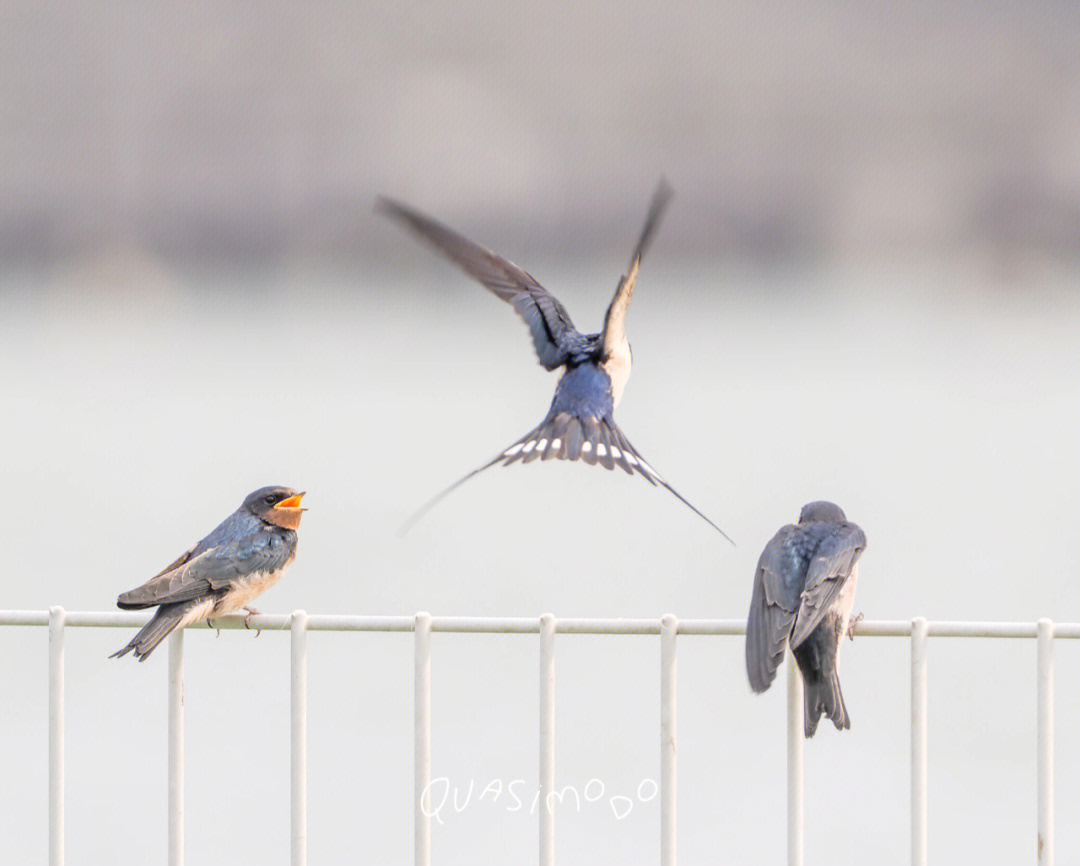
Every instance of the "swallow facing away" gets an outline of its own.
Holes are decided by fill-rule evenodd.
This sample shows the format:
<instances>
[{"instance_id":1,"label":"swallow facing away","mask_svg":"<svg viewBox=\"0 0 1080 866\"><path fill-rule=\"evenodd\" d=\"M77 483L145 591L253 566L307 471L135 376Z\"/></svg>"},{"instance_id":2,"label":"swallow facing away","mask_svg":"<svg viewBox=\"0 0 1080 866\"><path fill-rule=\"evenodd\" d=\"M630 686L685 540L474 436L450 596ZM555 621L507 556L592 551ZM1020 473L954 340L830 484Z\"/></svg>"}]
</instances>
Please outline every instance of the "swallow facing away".
<instances>
[{"instance_id":1,"label":"swallow facing away","mask_svg":"<svg viewBox=\"0 0 1080 866\"><path fill-rule=\"evenodd\" d=\"M473 476L496 464L528 463L536 459L579 460L611 470L617 465L629 474L639 474L652 484L664 487L730 541L725 533L673 488L645 461L617 426L612 415L621 398L631 370L631 351L625 329L625 320L643 255L673 194L669 185L663 179L652 198L645 225L633 254L628 271L619 281L600 334L578 333L563 305L523 269L410 207L382 197L377 202L377 211L399 222L427 242L498 297L510 303L529 328L540 364L547 370L563 370L550 407L541 424L503 450L499 455L454 483L423 506L406 525L406 529L449 493Z\"/></svg>"},{"instance_id":2,"label":"swallow facing away","mask_svg":"<svg viewBox=\"0 0 1080 866\"><path fill-rule=\"evenodd\" d=\"M123 609L137 609L158 606L157 612L126 646L109 657L118 657L132 651L141 662L175 629L242 609L248 612L244 622L259 611L247 606L249 602L278 582L295 558L298 528L304 511L300 504L305 494L286 487L272 486L259 489L248 495L240 507L209 534L191 547L172 563L141 586L120 595L116 604Z\"/></svg>"},{"instance_id":3,"label":"swallow facing away","mask_svg":"<svg viewBox=\"0 0 1080 866\"><path fill-rule=\"evenodd\" d=\"M804 681L804 731L806 738L814 735L822 713L832 720L838 730L851 727L838 678L838 652L842 637L848 633L857 580L857 561L867 545L863 529L848 520L839 506L829 502L814 502L803 506L798 525L783 526L766 546L758 562L747 625L746 662L750 685L755 692L764 692L772 683L787 646L791 647Z\"/></svg>"}]
</instances>

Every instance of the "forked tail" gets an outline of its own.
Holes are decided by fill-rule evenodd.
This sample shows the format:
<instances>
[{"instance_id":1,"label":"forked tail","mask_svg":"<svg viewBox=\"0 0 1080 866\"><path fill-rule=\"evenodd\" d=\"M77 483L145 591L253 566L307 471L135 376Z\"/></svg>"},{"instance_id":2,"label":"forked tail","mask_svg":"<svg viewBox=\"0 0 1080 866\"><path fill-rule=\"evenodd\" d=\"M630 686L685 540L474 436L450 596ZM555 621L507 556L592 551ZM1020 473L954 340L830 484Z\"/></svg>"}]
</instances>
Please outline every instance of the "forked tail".
<instances>
[{"instance_id":1,"label":"forked tail","mask_svg":"<svg viewBox=\"0 0 1080 866\"><path fill-rule=\"evenodd\" d=\"M178 626L191 606L190 601L160 606L154 616L131 640L126 646L109 656L110 658L121 657L132 651L139 662L144 661L155 648Z\"/></svg>"},{"instance_id":2,"label":"forked tail","mask_svg":"<svg viewBox=\"0 0 1080 866\"><path fill-rule=\"evenodd\" d=\"M516 462L528 463L538 459L580 460L591 465L599 464L609 470L618 466L630 475L639 474L651 484L663 487L734 545L732 539L661 477L641 456L613 421L590 416L583 419L570 413L560 412L548 418L537 427L516 441L487 463L472 471L438 494L413 514L400 531L402 535L442 499L472 477L497 464L508 466Z\"/></svg>"},{"instance_id":3,"label":"forked tail","mask_svg":"<svg viewBox=\"0 0 1080 866\"><path fill-rule=\"evenodd\" d=\"M825 678L814 680L804 678L804 734L808 738L813 736L822 715L831 720L839 730L850 728L850 721L843 698L837 672L834 668Z\"/></svg>"}]
</instances>

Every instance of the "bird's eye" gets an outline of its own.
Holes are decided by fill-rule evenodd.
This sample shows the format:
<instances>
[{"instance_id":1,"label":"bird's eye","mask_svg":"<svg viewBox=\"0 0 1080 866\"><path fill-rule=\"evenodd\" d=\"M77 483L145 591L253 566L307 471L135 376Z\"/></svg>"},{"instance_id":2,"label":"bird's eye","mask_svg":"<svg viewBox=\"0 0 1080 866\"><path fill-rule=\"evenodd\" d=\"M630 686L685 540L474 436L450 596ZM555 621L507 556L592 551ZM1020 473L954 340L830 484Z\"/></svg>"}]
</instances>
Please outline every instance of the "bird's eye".
<instances>
[{"instance_id":1,"label":"bird's eye","mask_svg":"<svg viewBox=\"0 0 1080 866\"><path fill-rule=\"evenodd\" d=\"M265 497L265 502L269 505L274 505L278 501L279 497L274 494L270 494Z\"/></svg>"}]
</instances>

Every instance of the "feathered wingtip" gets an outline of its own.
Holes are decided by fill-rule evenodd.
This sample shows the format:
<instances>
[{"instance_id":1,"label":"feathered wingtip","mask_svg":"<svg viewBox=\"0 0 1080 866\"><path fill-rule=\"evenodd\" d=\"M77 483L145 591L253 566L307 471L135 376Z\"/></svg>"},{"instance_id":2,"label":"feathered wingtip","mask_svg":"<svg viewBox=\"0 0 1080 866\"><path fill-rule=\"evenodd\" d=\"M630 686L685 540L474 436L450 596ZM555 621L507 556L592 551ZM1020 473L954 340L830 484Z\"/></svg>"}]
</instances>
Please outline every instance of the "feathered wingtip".
<instances>
[{"instance_id":1,"label":"feathered wingtip","mask_svg":"<svg viewBox=\"0 0 1080 866\"><path fill-rule=\"evenodd\" d=\"M580 460L590 465L598 464L610 470L618 466L631 475L638 474L653 485L663 487L718 532L734 546L733 540L721 529L687 500L657 473L642 457L613 422L592 417L582 419L569 413L562 412L551 417L516 441L487 463L469 473L435 496L410 517L399 532L399 536L404 534L442 499L472 477L497 464L508 466L516 462L528 463L537 460Z\"/></svg>"},{"instance_id":2,"label":"feathered wingtip","mask_svg":"<svg viewBox=\"0 0 1080 866\"><path fill-rule=\"evenodd\" d=\"M647 251L664 212L674 196L674 190L666 176L662 175L651 199L645 223L631 261L631 265L641 260Z\"/></svg>"}]
</instances>

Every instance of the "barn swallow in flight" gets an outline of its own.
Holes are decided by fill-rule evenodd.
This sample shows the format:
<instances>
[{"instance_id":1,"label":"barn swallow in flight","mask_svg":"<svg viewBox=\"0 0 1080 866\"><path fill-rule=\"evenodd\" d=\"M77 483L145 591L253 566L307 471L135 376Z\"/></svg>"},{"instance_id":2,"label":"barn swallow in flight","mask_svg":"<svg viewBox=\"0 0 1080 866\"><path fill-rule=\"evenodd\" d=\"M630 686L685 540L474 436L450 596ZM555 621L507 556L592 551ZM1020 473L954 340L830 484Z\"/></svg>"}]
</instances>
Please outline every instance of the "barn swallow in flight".
<instances>
[{"instance_id":1,"label":"barn swallow in flight","mask_svg":"<svg viewBox=\"0 0 1080 866\"><path fill-rule=\"evenodd\" d=\"M863 529L848 521L839 506L829 502L814 502L802 507L798 525L784 525L766 546L758 562L747 625L746 642L746 664L751 687L756 692L764 692L772 683L787 646L791 647L804 681L804 734L808 738L814 735L822 713L832 720L838 730L851 727L838 678L838 654L841 638L848 632L857 579L857 561L867 545Z\"/></svg>"},{"instance_id":2,"label":"barn swallow in flight","mask_svg":"<svg viewBox=\"0 0 1080 866\"><path fill-rule=\"evenodd\" d=\"M209 534L186 551L170 565L139 587L121 594L116 602L121 609L137 609L158 606L157 612L129 643L110 657L120 657L132 650L141 662L175 629L242 609L248 612L244 622L259 611L247 606L249 602L278 582L295 558L298 528L304 511L300 504L305 494L286 487L272 486L259 489L248 495L240 507Z\"/></svg>"},{"instance_id":3,"label":"barn swallow in flight","mask_svg":"<svg viewBox=\"0 0 1080 866\"><path fill-rule=\"evenodd\" d=\"M406 205L380 197L376 210L400 223L426 241L501 299L510 303L529 328L540 364L547 370L563 369L545 420L484 465L464 476L429 502L406 523L406 529L446 495L473 476L496 464L528 463L536 459L579 460L611 470L617 465L629 474L638 473L650 483L664 487L730 541L725 533L673 488L645 461L617 426L613 416L631 372L631 351L625 329L625 320L643 255L673 194L669 185L663 179L652 198L645 225L632 257L627 274L620 279L600 334L582 334L576 330L564 306L523 269Z\"/></svg>"}]
</instances>

